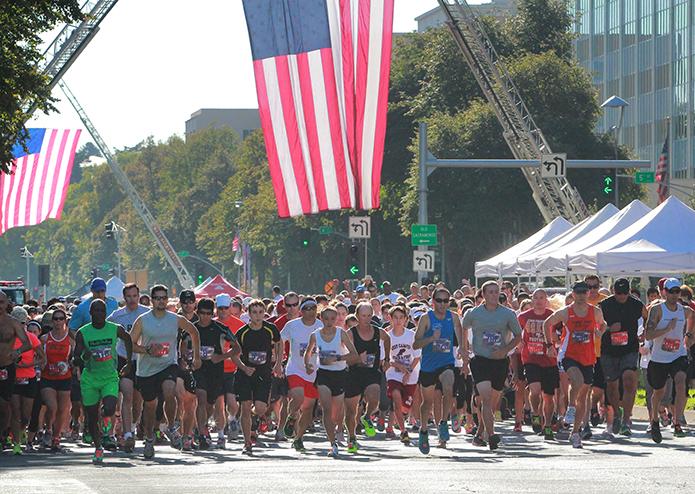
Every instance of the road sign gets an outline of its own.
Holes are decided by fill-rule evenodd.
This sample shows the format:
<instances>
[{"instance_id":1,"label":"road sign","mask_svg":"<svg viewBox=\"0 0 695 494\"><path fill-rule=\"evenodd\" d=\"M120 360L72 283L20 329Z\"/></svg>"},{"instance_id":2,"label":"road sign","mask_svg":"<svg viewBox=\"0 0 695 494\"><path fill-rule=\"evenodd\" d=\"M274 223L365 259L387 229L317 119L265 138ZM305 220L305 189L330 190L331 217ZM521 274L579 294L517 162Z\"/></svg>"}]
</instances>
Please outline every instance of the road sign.
<instances>
[{"instance_id":1,"label":"road sign","mask_svg":"<svg viewBox=\"0 0 695 494\"><path fill-rule=\"evenodd\" d=\"M567 155L563 153L558 153L554 154L542 155L541 160L541 178L551 178L566 177L566 167Z\"/></svg>"},{"instance_id":2,"label":"road sign","mask_svg":"<svg viewBox=\"0 0 695 494\"><path fill-rule=\"evenodd\" d=\"M613 185L614 180L611 176L607 175L606 174L603 178L603 192L607 195L611 194L614 190Z\"/></svg>"},{"instance_id":3,"label":"road sign","mask_svg":"<svg viewBox=\"0 0 695 494\"><path fill-rule=\"evenodd\" d=\"M177 253L179 257L184 258L190 256L190 252L185 250L182 250Z\"/></svg>"},{"instance_id":4,"label":"road sign","mask_svg":"<svg viewBox=\"0 0 695 494\"><path fill-rule=\"evenodd\" d=\"M357 265L353 264L350 268L349 271L353 276L358 274L359 272L359 268Z\"/></svg>"},{"instance_id":5,"label":"road sign","mask_svg":"<svg viewBox=\"0 0 695 494\"><path fill-rule=\"evenodd\" d=\"M323 226L319 227L319 234L322 235L329 235L333 233L333 228L330 226Z\"/></svg>"},{"instance_id":6,"label":"road sign","mask_svg":"<svg viewBox=\"0 0 695 494\"><path fill-rule=\"evenodd\" d=\"M635 183L638 184L654 183L655 181L655 172L636 172L635 175Z\"/></svg>"},{"instance_id":7,"label":"road sign","mask_svg":"<svg viewBox=\"0 0 695 494\"><path fill-rule=\"evenodd\" d=\"M371 218L368 216L349 216L349 238L354 239L369 239L371 235Z\"/></svg>"},{"instance_id":8,"label":"road sign","mask_svg":"<svg viewBox=\"0 0 695 494\"><path fill-rule=\"evenodd\" d=\"M435 256L435 251L417 251L413 251L413 271L417 272L421 271L428 272L434 272Z\"/></svg>"},{"instance_id":9,"label":"road sign","mask_svg":"<svg viewBox=\"0 0 695 494\"><path fill-rule=\"evenodd\" d=\"M437 239L437 225L431 224L413 224L411 227L411 246L435 246L438 244Z\"/></svg>"}]
</instances>

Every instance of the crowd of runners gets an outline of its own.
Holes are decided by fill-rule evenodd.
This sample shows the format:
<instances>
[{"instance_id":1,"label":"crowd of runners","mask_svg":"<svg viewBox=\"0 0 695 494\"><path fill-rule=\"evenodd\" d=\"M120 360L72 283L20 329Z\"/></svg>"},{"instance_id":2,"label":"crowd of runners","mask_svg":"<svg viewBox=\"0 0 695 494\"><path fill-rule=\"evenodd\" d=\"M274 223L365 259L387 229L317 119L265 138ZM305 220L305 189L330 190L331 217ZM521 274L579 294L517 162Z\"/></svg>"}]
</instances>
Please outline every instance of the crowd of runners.
<instances>
[{"instance_id":1,"label":"crowd of runners","mask_svg":"<svg viewBox=\"0 0 695 494\"><path fill-rule=\"evenodd\" d=\"M251 456L258 440L290 441L296 452L305 453L304 435L326 437L330 456L359 452L360 441L376 438L415 444L424 455L430 452L430 434L434 445L445 449L452 433L469 438L473 445L496 450L502 442L495 423L514 417L514 434L536 434L551 442L566 438L575 449L596 434L605 439L632 435L632 415L641 375L646 388L649 419L648 437L660 444L663 428L671 427L674 438L686 436L684 412L689 385L695 384L695 346L692 290L674 278L663 278L646 292L645 302L624 277L603 288L599 276L587 276L565 293L489 281L478 288L465 281L454 291L441 284L411 284L408 290L393 291L388 280L379 285L369 278L336 294L303 295L274 288L272 300L225 295L200 299L189 289L172 298L166 286L156 284L145 294L134 284L124 285L122 304L106 296L106 283L98 277L91 282L91 296L82 301L59 299L13 307L7 295L0 291L0 442L15 454L36 450L62 453L61 439L95 445L93 462L102 463L105 449L134 453L139 440L146 460L154 457L157 443L185 451L238 447Z\"/></svg>"}]
</instances>

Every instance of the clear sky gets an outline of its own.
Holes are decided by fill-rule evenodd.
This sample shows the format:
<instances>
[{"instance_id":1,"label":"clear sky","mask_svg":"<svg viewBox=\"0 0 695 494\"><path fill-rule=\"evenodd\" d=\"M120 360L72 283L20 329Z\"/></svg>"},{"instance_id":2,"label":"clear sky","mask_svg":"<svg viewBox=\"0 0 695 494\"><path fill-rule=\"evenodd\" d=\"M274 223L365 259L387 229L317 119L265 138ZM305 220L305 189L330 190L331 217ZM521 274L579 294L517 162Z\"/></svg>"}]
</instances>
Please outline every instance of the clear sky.
<instances>
[{"instance_id":1,"label":"clear sky","mask_svg":"<svg viewBox=\"0 0 695 494\"><path fill-rule=\"evenodd\" d=\"M113 148L132 146L151 135L157 140L164 140L174 134L184 135L184 122L199 108L257 108L257 103L249 43L241 0L120 0L102 23L100 31L63 77L108 145ZM416 31L415 17L437 6L437 0L395 0L394 32ZM35 115L28 126L43 127L82 128L81 121L67 100L56 105L60 112L49 115ZM65 100L61 90L56 88L53 95ZM81 145L89 139L86 131L81 139ZM474 0L470 3L483 3L482 0Z\"/></svg>"}]
</instances>

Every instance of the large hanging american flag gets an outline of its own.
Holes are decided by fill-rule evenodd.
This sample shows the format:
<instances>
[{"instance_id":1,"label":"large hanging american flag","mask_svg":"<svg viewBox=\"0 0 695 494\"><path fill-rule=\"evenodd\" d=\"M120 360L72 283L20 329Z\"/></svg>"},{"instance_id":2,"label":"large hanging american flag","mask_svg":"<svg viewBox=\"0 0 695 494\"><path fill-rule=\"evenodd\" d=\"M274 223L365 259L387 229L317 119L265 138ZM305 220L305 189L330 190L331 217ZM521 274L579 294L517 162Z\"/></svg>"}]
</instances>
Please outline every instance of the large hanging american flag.
<instances>
[{"instance_id":1,"label":"large hanging american flag","mask_svg":"<svg viewBox=\"0 0 695 494\"><path fill-rule=\"evenodd\" d=\"M81 131L56 129L30 128L25 151L22 146L16 144L13 150L14 159L11 166L11 175L0 174L0 235L11 228L36 225L50 218L60 219L71 175L75 153Z\"/></svg>"},{"instance_id":2,"label":"large hanging american flag","mask_svg":"<svg viewBox=\"0 0 695 494\"><path fill-rule=\"evenodd\" d=\"M267 155L280 218L345 208L370 209L379 207L380 180L384 146L390 66L394 0L243 0L252 51L261 123L264 133Z\"/></svg>"},{"instance_id":3,"label":"large hanging american flag","mask_svg":"<svg viewBox=\"0 0 695 494\"><path fill-rule=\"evenodd\" d=\"M669 184L669 130L667 126L667 133L658 162L655 177L655 181L658 185L657 190L659 204L663 203L670 195Z\"/></svg>"}]
</instances>

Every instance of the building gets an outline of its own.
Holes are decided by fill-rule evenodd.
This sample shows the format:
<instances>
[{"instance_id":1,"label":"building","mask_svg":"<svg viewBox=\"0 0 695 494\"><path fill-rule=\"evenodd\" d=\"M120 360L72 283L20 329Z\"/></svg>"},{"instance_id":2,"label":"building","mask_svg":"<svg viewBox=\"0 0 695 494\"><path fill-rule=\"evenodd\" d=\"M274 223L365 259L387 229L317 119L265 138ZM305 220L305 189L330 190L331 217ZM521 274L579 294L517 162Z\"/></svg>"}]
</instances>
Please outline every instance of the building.
<instances>
[{"instance_id":1,"label":"building","mask_svg":"<svg viewBox=\"0 0 695 494\"><path fill-rule=\"evenodd\" d=\"M573 0L572 7L577 14L575 49L579 63L591 73L601 102L615 94L628 102L619 134L619 142L633 149L638 158L651 160L654 170L668 131L670 135L670 155L672 194L688 202L694 193L695 179L695 129L693 125L695 89L693 67L695 60L695 0ZM598 127L599 132L609 131L618 124L620 110L606 108ZM655 203L656 186L650 186L650 202Z\"/></svg>"},{"instance_id":2,"label":"building","mask_svg":"<svg viewBox=\"0 0 695 494\"><path fill-rule=\"evenodd\" d=\"M470 4L470 6L476 14L496 17L501 18L507 17L516 14L516 4L515 0L493 0L489 3L477 4ZM415 18L418 24L418 32L423 32L428 29L441 26L445 23L446 18L441 8L437 7Z\"/></svg>"},{"instance_id":3,"label":"building","mask_svg":"<svg viewBox=\"0 0 695 494\"><path fill-rule=\"evenodd\" d=\"M185 133L186 137L200 130L208 128L220 128L227 127L231 128L243 139L250 133L255 130L261 128L258 109L200 109L192 114L189 120L185 121Z\"/></svg>"}]
</instances>

